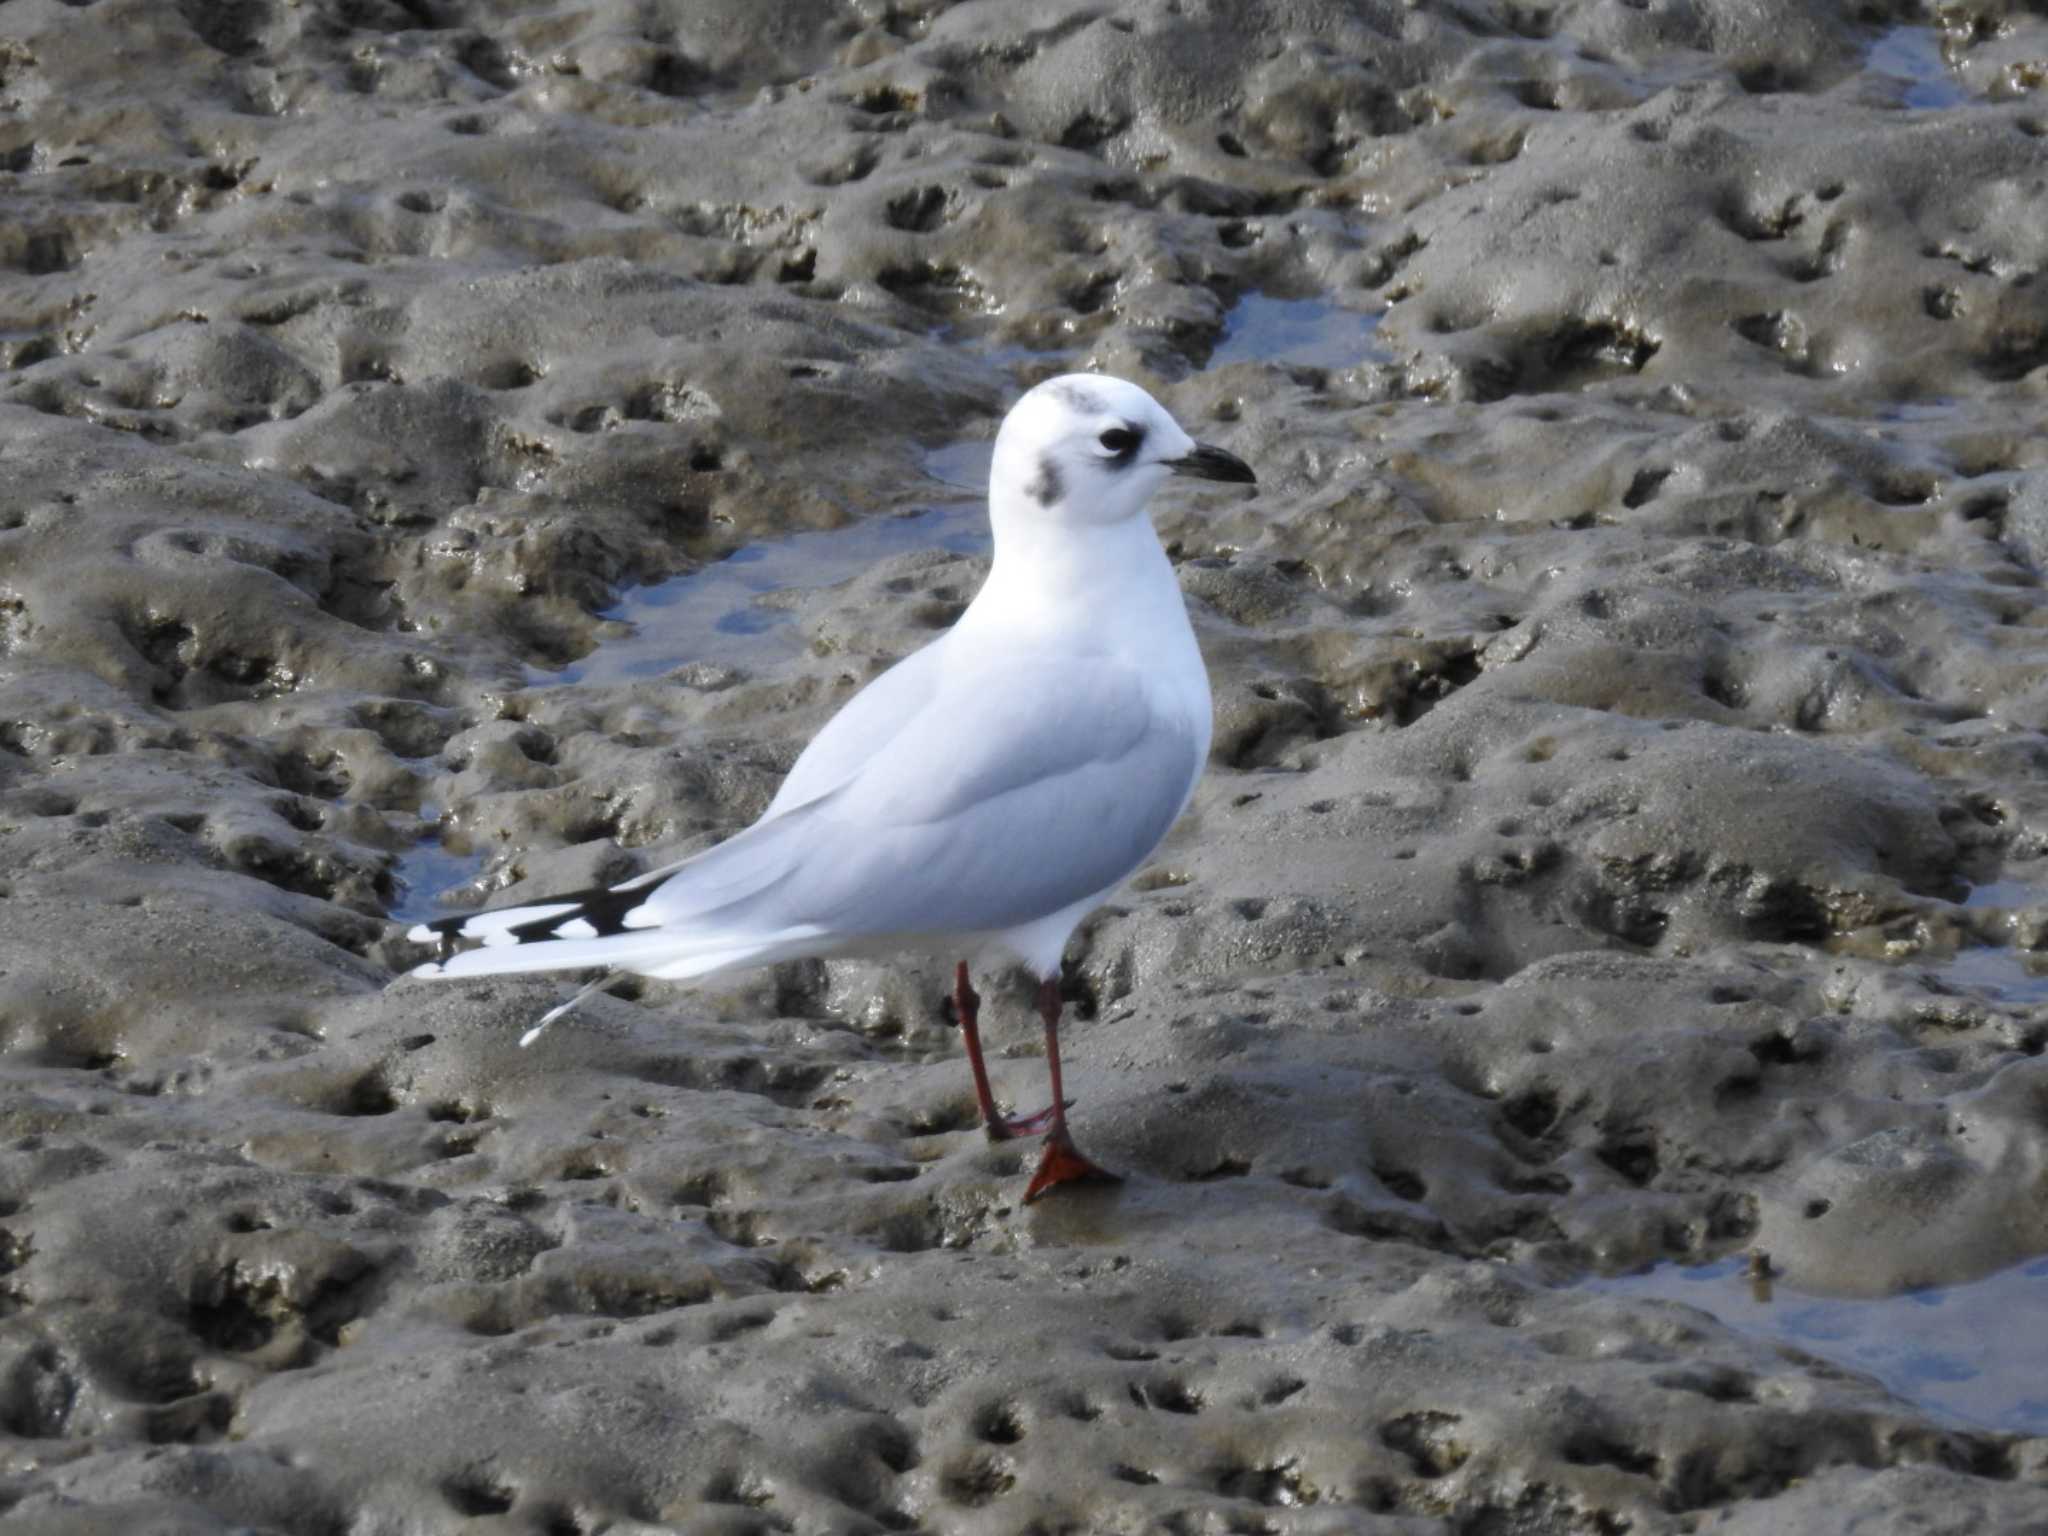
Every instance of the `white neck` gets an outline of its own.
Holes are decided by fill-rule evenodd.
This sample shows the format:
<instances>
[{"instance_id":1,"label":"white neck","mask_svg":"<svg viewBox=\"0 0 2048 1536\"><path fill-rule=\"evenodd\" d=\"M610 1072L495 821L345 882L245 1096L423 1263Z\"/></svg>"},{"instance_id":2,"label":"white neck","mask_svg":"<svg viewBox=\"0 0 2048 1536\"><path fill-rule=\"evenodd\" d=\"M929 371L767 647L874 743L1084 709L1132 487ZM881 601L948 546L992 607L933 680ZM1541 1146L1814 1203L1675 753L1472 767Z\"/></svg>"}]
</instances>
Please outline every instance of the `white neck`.
<instances>
[{"instance_id":1,"label":"white neck","mask_svg":"<svg viewBox=\"0 0 2048 1536\"><path fill-rule=\"evenodd\" d=\"M1051 651L1079 663L1093 657L1124 663L1146 678L1154 710L1184 721L1195 737L1195 760L1207 757L1212 713L1209 682L1177 578L1147 515L1141 514L1108 525L1054 524L1034 505L1006 504L998 497L990 510L996 550L987 581L948 636L975 650Z\"/></svg>"},{"instance_id":2,"label":"white neck","mask_svg":"<svg viewBox=\"0 0 2048 1536\"><path fill-rule=\"evenodd\" d=\"M1185 632L1193 644L1178 583L1148 517L1143 514L1105 525L1051 522L1035 504L1005 505L1009 498L996 497L990 506L994 551L989 577L960 623L1018 634L1055 630L1092 637L1108 649L1116 649L1120 631L1157 635ZM1078 627L1070 616L1081 614Z\"/></svg>"}]
</instances>

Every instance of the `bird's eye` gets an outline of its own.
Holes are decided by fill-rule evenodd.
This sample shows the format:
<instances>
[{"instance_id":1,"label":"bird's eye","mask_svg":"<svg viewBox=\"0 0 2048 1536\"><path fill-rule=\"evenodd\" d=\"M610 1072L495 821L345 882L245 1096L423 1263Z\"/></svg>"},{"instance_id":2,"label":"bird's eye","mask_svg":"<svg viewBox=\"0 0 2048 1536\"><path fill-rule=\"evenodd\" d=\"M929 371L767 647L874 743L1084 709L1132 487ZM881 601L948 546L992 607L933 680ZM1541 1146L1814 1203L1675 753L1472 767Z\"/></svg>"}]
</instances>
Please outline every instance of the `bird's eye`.
<instances>
[{"instance_id":1,"label":"bird's eye","mask_svg":"<svg viewBox=\"0 0 2048 1536\"><path fill-rule=\"evenodd\" d=\"M1100 435L1099 442L1103 449L1115 456L1122 456L1133 451L1141 440L1141 434L1133 429L1121 426L1107 429Z\"/></svg>"}]
</instances>

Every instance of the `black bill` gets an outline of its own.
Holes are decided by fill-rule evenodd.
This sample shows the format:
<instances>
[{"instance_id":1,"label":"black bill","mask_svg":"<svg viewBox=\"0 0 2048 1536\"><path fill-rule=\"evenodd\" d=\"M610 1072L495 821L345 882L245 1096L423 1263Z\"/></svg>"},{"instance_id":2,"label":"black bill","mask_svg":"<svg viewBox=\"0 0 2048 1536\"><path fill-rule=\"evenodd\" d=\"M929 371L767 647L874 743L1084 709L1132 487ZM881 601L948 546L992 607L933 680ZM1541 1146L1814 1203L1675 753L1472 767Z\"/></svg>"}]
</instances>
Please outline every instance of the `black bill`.
<instances>
[{"instance_id":1,"label":"black bill","mask_svg":"<svg viewBox=\"0 0 2048 1536\"><path fill-rule=\"evenodd\" d=\"M1242 460L1225 450L1212 446L1199 444L1189 454L1177 459L1163 461L1175 474L1215 481L1256 484L1256 478L1251 468Z\"/></svg>"}]
</instances>

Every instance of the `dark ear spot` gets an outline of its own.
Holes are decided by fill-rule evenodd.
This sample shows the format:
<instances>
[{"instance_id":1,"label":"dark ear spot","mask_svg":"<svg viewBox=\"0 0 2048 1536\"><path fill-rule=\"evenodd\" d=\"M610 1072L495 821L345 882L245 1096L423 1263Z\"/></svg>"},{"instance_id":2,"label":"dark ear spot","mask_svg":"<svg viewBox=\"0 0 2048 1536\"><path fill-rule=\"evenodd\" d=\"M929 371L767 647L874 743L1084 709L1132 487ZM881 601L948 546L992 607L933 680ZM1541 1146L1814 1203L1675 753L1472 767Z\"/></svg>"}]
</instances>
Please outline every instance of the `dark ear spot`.
<instances>
[{"instance_id":1,"label":"dark ear spot","mask_svg":"<svg viewBox=\"0 0 2048 1536\"><path fill-rule=\"evenodd\" d=\"M1043 507L1048 508L1060 500L1064 492L1063 480L1057 465L1048 454L1039 459L1036 473L1025 487L1026 494Z\"/></svg>"}]
</instances>

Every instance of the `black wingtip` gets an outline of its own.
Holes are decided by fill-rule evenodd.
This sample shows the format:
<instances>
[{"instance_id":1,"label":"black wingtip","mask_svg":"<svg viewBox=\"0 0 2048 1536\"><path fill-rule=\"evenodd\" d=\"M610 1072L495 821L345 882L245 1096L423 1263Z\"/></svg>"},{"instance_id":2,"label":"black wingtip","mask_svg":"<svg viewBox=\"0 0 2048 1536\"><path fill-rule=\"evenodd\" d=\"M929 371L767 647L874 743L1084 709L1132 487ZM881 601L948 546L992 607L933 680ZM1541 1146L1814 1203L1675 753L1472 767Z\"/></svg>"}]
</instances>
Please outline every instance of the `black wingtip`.
<instances>
[{"instance_id":1,"label":"black wingtip","mask_svg":"<svg viewBox=\"0 0 2048 1536\"><path fill-rule=\"evenodd\" d=\"M570 904L569 910L516 925L507 930L517 943L539 942L561 937L560 929L578 921L588 925L597 937L611 937L628 931L625 916L645 902L650 892L642 888L596 887L551 898L531 905L552 906L562 903Z\"/></svg>"}]
</instances>

